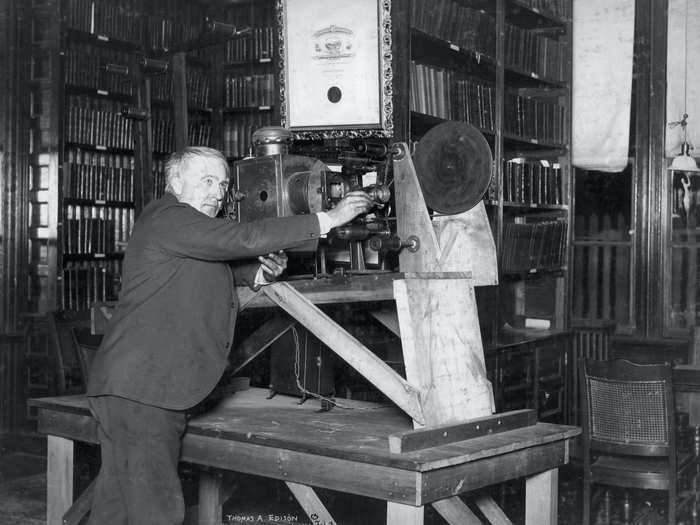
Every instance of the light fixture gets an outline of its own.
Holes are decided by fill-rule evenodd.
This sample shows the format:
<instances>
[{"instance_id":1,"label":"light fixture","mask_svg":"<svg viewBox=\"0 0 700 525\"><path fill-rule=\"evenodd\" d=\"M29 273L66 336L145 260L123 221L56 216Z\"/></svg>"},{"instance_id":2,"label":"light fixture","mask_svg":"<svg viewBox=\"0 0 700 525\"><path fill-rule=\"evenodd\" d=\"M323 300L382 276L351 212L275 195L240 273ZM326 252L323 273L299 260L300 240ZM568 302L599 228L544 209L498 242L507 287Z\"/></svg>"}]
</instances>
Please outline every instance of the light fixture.
<instances>
[{"instance_id":1,"label":"light fixture","mask_svg":"<svg viewBox=\"0 0 700 525\"><path fill-rule=\"evenodd\" d=\"M680 154L673 159L670 169L678 171L700 171L694 158L689 154L693 147L687 142L686 135L687 119L688 115L684 113L682 120L676 123L670 123L672 124L681 125L683 132L683 141L681 144L681 149Z\"/></svg>"},{"instance_id":2,"label":"light fixture","mask_svg":"<svg viewBox=\"0 0 700 525\"><path fill-rule=\"evenodd\" d=\"M687 61L688 47L688 0L686 0L685 11L685 34L684 57L685 66L684 77L684 113L681 120L669 123L670 128L681 126L683 134L683 141L681 144L680 154L673 159L670 169L680 171L700 171L695 160L690 153L693 148L691 144L687 142L687 121L688 117L687 110L687 77L688 65Z\"/></svg>"}]
</instances>

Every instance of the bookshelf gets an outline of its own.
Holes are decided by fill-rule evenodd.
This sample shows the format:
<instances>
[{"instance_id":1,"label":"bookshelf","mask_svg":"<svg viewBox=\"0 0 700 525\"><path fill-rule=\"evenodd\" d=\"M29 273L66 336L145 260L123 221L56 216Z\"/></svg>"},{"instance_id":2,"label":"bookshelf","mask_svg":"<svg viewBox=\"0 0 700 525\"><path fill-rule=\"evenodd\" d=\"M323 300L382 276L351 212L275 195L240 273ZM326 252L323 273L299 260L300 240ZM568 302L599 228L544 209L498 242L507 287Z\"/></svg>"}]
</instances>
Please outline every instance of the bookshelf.
<instances>
[{"instance_id":1,"label":"bookshelf","mask_svg":"<svg viewBox=\"0 0 700 525\"><path fill-rule=\"evenodd\" d=\"M233 40L225 43L218 53L222 58L219 74L221 87L220 102L222 117L221 150L232 162L248 155L251 150L251 139L253 131L264 126L279 125L280 121L276 58L277 52L276 2L272 0L250 1L229 5L223 13L223 21L236 27L250 27L251 31L248 38Z\"/></svg>"},{"instance_id":2,"label":"bookshelf","mask_svg":"<svg viewBox=\"0 0 700 525\"><path fill-rule=\"evenodd\" d=\"M481 130L492 148L494 166L492 182L484 198L496 241L499 257L500 285L495 290L482 290L483 302L494 322L485 335L497 342L499 330L504 326L523 328L526 322L561 330L568 328L568 263L571 190L570 141L571 88L571 0L499 0L495 2L476 0L395 0L392 4L392 24L394 29L395 115L396 140L417 142L427 130L443 120L465 120Z\"/></svg>"},{"instance_id":3,"label":"bookshelf","mask_svg":"<svg viewBox=\"0 0 700 525\"><path fill-rule=\"evenodd\" d=\"M144 204L164 193L164 161L177 145L213 145L212 60L200 50L177 52L184 42L196 40L202 33L206 16L212 7L179 0L160 0L153 2L90 0L33 0L28 8L27 29L30 40L30 64L26 82L31 118L29 166L31 171L29 256L30 262L29 283L30 310L41 314L54 310L77 311L87 309L92 302L116 299L124 250L134 222Z\"/></svg>"}]
</instances>

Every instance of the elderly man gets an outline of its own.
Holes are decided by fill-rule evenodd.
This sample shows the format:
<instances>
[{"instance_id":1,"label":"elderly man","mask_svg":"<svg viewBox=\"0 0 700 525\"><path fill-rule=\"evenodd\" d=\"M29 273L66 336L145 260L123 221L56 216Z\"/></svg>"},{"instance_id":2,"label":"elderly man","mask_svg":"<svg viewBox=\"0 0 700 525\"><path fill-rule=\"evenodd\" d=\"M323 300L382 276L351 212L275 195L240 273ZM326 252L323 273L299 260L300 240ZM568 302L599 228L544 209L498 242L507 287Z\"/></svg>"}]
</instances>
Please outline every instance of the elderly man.
<instances>
[{"instance_id":1,"label":"elderly man","mask_svg":"<svg viewBox=\"0 0 700 525\"><path fill-rule=\"evenodd\" d=\"M219 151L191 146L173 154L166 165L167 186L165 196L148 204L136 222L125 255L122 287L117 305L91 369L87 393L93 413L98 422L102 464L96 484L89 525L150 525L182 523L184 516L184 505L177 466L186 420L185 411L199 403L210 393L224 371L233 338L238 305L233 283L260 287L282 274L288 264L284 249L315 246L320 236L371 208L371 200L362 192L352 192L329 212L273 219L244 224L217 218L229 179L229 167ZM228 261L236 261L232 271Z\"/></svg>"}]
</instances>

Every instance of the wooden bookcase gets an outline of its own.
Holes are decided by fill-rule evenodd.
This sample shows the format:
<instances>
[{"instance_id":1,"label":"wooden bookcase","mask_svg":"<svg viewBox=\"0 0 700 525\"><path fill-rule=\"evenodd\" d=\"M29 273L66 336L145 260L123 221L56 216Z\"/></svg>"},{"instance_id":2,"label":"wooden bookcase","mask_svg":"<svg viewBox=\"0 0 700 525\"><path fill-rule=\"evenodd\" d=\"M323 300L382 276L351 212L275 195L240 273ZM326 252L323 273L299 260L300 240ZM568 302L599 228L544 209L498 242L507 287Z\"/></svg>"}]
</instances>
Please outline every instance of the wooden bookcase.
<instances>
[{"instance_id":1,"label":"wooden bookcase","mask_svg":"<svg viewBox=\"0 0 700 525\"><path fill-rule=\"evenodd\" d=\"M571 0L520 1L443 0L437 3L422 0L392 0L395 138L407 142L418 141L429 128L445 120L464 120L479 128L489 142L494 160L492 182L484 198L496 242L499 259L499 286L477 289L488 370L498 409L535 408L540 418L553 421L571 420L569 388L576 371L571 362L572 335L569 331L568 267L571 223L570 205L573 188L570 154L571 132ZM529 329L532 325L548 329Z\"/></svg>"},{"instance_id":2,"label":"wooden bookcase","mask_svg":"<svg viewBox=\"0 0 700 525\"><path fill-rule=\"evenodd\" d=\"M481 130L491 145L494 162L493 179L485 199L499 254L500 284L495 297L484 300L492 306L495 325L488 333L497 340L499 328L506 324L520 328L532 323L562 330L568 327L567 269L570 233L571 171L570 157L571 71L571 0L521 1L444 0L436 4L423 0L395 0L392 4L393 45L394 53L395 130L398 140L417 141L431 127L444 120L466 120Z\"/></svg>"},{"instance_id":3,"label":"wooden bookcase","mask_svg":"<svg viewBox=\"0 0 700 525\"><path fill-rule=\"evenodd\" d=\"M279 125L280 118L277 76L277 62L278 46L276 16L276 2L272 0L249 1L230 5L224 10L217 14L226 23L239 28L249 27L251 31L247 38L232 40L224 44L218 52L221 58L218 69L219 97L218 103L221 110L221 130L220 149L232 162L249 155L251 148L251 139L253 131L264 126Z\"/></svg>"},{"instance_id":4,"label":"wooden bookcase","mask_svg":"<svg viewBox=\"0 0 700 525\"><path fill-rule=\"evenodd\" d=\"M86 310L92 302L116 299L124 249L136 217L148 200L163 194L165 158L178 145L212 145L214 112L209 98L212 75L211 61L200 57L201 51L174 53L179 46L198 37L202 32L207 8L179 0L166 0L146 5L140 2L95 0L33 0L27 22L31 36L30 67L26 84L30 100L31 121L29 161L31 186L29 242L31 310L39 314L54 310ZM185 108L185 130L180 136L174 119L179 103Z\"/></svg>"}]
</instances>

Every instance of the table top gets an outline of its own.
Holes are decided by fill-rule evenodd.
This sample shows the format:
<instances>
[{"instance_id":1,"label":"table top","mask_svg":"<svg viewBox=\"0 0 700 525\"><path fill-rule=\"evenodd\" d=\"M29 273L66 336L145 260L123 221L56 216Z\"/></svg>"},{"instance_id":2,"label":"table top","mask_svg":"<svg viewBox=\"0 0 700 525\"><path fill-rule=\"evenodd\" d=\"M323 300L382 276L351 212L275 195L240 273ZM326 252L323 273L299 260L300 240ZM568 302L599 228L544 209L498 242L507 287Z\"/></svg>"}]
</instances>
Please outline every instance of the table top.
<instances>
[{"instance_id":1,"label":"table top","mask_svg":"<svg viewBox=\"0 0 700 525\"><path fill-rule=\"evenodd\" d=\"M349 400L337 400L344 408L336 407L327 412L318 412L319 402L311 401L298 405L298 398L280 395L266 400L266 389L251 388L234 394L220 403L215 409L189 421L187 435L191 437L198 436L236 442L242 442L366 463L416 471L428 471L569 439L581 433L578 427L541 423L519 429L411 452L398 454L390 452L388 435L413 429L411 420L396 407ZM64 396L29 400L32 406L68 416L90 416L86 398L82 396Z\"/></svg>"}]
</instances>

